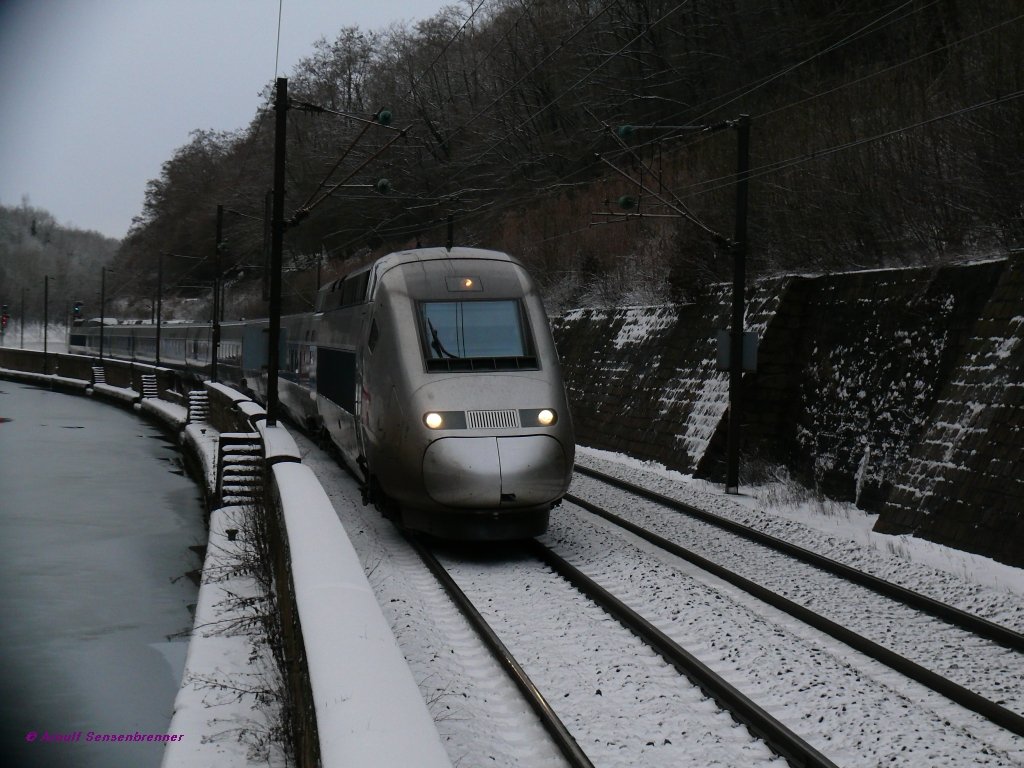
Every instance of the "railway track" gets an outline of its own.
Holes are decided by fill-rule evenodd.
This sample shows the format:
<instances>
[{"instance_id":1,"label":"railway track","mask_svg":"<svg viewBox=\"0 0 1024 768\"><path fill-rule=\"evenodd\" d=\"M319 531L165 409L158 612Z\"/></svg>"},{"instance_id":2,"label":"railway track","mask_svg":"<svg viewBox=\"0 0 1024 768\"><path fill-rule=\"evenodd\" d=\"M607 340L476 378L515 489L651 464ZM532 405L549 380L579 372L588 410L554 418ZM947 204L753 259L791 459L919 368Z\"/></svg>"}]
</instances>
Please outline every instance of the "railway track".
<instances>
[{"instance_id":1,"label":"railway track","mask_svg":"<svg viewBox=\"0 0 1024 768\"><path fill-rule=\"evenodd\" d=\"M1021 668L1024 637L1017 632L768 535L624 481L587 468L576 467L580 473L675 512L683 513L702 525L716 527L718 551L738 548L735 542L721 540L723 536L742 539L746 548L726 566L716 556L705 557L673 540L571 493L565 500L722 579L765 602L984 717L1017 736L1024 736L1024 717L1021 713L1020 689L1008 693L1014 709L998 700L1005 694L979 671L983 667L999 676ZM871 638L846 619L834 620L824 615L835 602L820 592L825 579L853 584L857 590L871 590L871 599L857 598L862 606L870 606L875 614L916 612L927 616L927 620L890 621L883 643ZM766 579L748 577L784 569L794 562L800 563L802 580L809 565L821 574L813 586L797 595L798 599L814 591L813 608L766 585ZM923 634L946 637L939 643L946 648L962 650L951 661L938 658L911 659ZM749 568L747 576L732 567L738 560L753 560L749 547L769 548L774 553L768 566ZM974 666L965 672L959 667L967 656ZM904 631L900 628L904 623L910 628Z\"/></svg>"},{"instance_id":2,"label":"railway track","mask_svg":"<svg viewBox=\"0 0 1024 768\"><path fill-rule=\"evenodd\" d=\"M552 550L536 540L522 544L522 551L560 576L652 649L737 722L761 739L774 755L783 757L790 765L811 768L835 768L835 764L798 735L677 643L657 627ZM576 768L593 768L594 764L562 721L539 687L535 684L474 603L429 547L416 537L409 537L410 543L512 679L536 713L570 765Z\"/></svg>"},{"instance_id":3,"label":"railway track","mask_svg":"<svg viewBox=\"0 0 1024 768\"><path fill-rule=\"evenodd\" d=\"M706 576L682 560L567 502L560 507L543 542L693 655L839 765L849 768L931 765L968 768L981 763L1002 768L1024 765L1023 740L848 649L839 650L819 633ZM753 765L780 759L647 645L537 558L518 549L471 547L440 552L444 565L529 676L527 685L542 691L587 760L600 767ZM374 511L361 505L351 480L327 458L309 454L303 460L319 466L383 606L454 759L471 763L535 766L574 765L544 735L544 729L474 631L406 539ZM608 644L622 646L614 663L609 660ZM662 517L680 518L661 509Z\"/></svg>"},{"instance_id":4,"label":"railway track","mask_svg":"<svg viewBox=\"0 0 1024 768\"><path fill-rule=\"evenodd\" d=\"M914 591L851 567L753 528L702 510L694 506L584 466L576 465L574 471L679 512L790 556L852 582L862 585L880 594L932 615L949 623L1024 653L1024 635L1009 628L987 620Z\"/></svg>"}]
</instances>

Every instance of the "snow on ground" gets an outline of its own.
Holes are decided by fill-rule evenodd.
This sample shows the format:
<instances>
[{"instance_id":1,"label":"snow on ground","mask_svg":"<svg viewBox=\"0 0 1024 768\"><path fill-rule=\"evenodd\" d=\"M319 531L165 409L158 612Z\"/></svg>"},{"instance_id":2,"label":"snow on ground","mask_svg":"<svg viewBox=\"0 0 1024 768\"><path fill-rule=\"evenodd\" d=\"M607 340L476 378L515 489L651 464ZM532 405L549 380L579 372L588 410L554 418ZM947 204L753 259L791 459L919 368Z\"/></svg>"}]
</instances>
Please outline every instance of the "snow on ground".
<instances>
[{"instance_id":1,"label":"snow on ground","mask_svg":"<svg viewBox=\"0 0 1024 768\"><path fill-rule=\"evenodd\" d=\"M310 467L298 463L281 461L272 468L291 559L291 576L317 721L321 763L326 767L365 765L403 766L414 764L423 768L452 768L433 723L353 549L331 503ZM266 428L265 435L282 428Z\"/></svg>"},{"instance_id":2,"label":"snow on ground","mask_svg":"<svg viewBox=\"0 0 1024 768\"><path fill-rule=\"evenodd\" d=\"M162 765L166 768L183 768L187 766L237 766L264 765L273 768L287 765L279 730L282 715L274 693L281 685L269 647L262 639L255 616L260 598L258 583L252 576L251 526L246 520L249 510L231 505L211 511L206 555L183 679L175 701L174 714L167 733L186 735L182 741L167 744ZM187 425L181 433L181 446L198 460L208 491L216 487L217 446L220 434L207 424L195 423ZM162 402L152 412L172 425L184 420L183 407ZM234 540L226 532L235 529Z\"/></svg>"},{"instance_id":3,"label":"snow on ground","mask_svg":"<svg viewBox=\"0 0 1024 768\"><path fill-rule=\"evenodd\" d=\"M543 538L606 584L623 584L624 596L701 656L842 765L871 767L876 765L1013 766L1024 760L1024 742L871 660L852 659L849 649L783 616L773 616L758 601L715 584L586 518L566 504L553 512L551 532ZM580 616L554 585L535 584L537 573L495 547L470 547L445 558L457 581L480 592L481 609L500 623L502 636L589 753L602 757L598 765L708 765L717 759L707 744L729 738L736 725L707 726L700 702L677 707L664 717L649 717L662 699L644 695L664 683L649 650L636 651L643 659L624 659L605 642L602 620ZM372 508L361 506L355 483L319 451L300 439L303 461L317 473L345 526L456 765L553 766L561 764L518 695L393 526ZM580 449L580 461L635 481L641 475L664 492L698 501L702 507L743 520L859 567L866 567L1010 624L1019 623L1024 603L1017 591L964 580L963 575L937 570L905 556L857 542L871 531L860 513L817 520L813 507L787 506L787 516L758 509L757 495L736 501L715 488L626 457ZM1020 587L1015 571L983 564L969 568ZM690 738L687 723L712 737L709 743L694 742L680 754L672 748ZM604 723L618 730L598 739L594 724Z\"/></svg>"},{"instance_id":4,"label":"snow on ground","mask_svg":"<svg viewBox=\"0 0 1024 768\"><path fill-rule=\"evenodd\" d=\"M166 745L162 765L166 768L209 766L246 768L254 764L280 768L288 764L280 742L281 707L274 693L282 687L269 647L260 640L261 630L256 608L260 597L257 585L246 569L251 560L244 534L232 540L227 530L246 531L246 510L239 507L225 507L211 512L208 546L185 670L168 732L181 738Z\"/></svg>"},{"instance_id":5,"label":"snow on ground","mask_svg":"<svg viewBox=\"0 0 1024 768\"><path fill-rule=\"evenodd\" d=\"M373 508L362 506L359 490L353 479L329 456L303 437L297 436L305 465L312 468L329 496L359 558L431 714L453 765L462 767L497 766L504 768L561 768L566 764L507 675L486 649L397 529Z\"/></svg>"},{"instance_id":6,"label":"snow on ground","mask_svg":"<svg viewBox=\"0 0 1024 768\"><path fill-rule=\"evenodd\" d=\"M650 488L655 491L755 527L770 534L995 621L1024 632L1024 570L907 535L893 536L872 532L877 516L856 508L853 504L816 499L791 483L780 482L754 488L741 486L741 495L725 495L720 486L666 468L656 462L642 461L625 455L579 446L576 456L578 463Z\"/></svg>"},{"instance_id":7,"label":"snow on ground","mask_svg":"<svg viewBox=\"0 0 1024 768\"><path fill-rule=\"evenodd\" d=\"M450 765L436 731L364 575L324 492L308 467L283 460L272 467L292 560L294 597L299 612L320 738L320 758L324 766L361 765ZM208 552L187 666L171 727L201 737L169 747L163 763L166 768L200 765L283 765L278 724L282 714L274 698L283 685L265 642L254 629L252 608L238 602L258 596L254 579L248 575L253 554L242 544L253 535L244 508L228 507L212 512ZM209 489L215 488L218 432L207 424L189 424L181 442L199 458ZM285 428L260 426L268 458L298 455L295 443ZM233 525L240 541L229 543L223 535Z\"/></svg>"},{"instance_id":8,"label":"snow on ground","mask_svg":"<svg viewBox=\"0 0 1024 768\"><path fill-rule=\"evenodd\" d=\"M331 460L299 438L304 462L316 471L346 529L438 727L451 760L455 765L556 766L564 764L515 690L396 531L371 508L361 507L357 486ZM785 482L755 488L740 496L725 496L720 488L665 469L659 465L582 447L577 450L577 461L756 527L787 540L1020 630L1024 625L1024 572L990 560L912 538L883 536L870 531L876 517L848 505L812 499ZM995 755L963 746L964 732L958 727L948 737L926 717L928 727L919 732L911 695L892 693L892 717L879 716L886 699L872 707L873 683L851 667L824 668L816 674L810 666L800 686L787 685L776 706L797 711L802 707L823 718L863 718L863 741L835 734L845 765L971 765L974 758L991 765L1013 765L1024 752L1018 741ZM693 626L706 630L711 617L718 617L722 637L743 638L741 654L715 642L702 650L721 664L734 665L733 681L770 690L773 678L788 674L808 656L819 664L820 644L800 630L809 650L803 654L773 646L781 631L764 623L748 604L737 610L709 592L687 597ZM237 679L231 655L248 656L247 638L207 637L212 644L190 650L191 699L180 702L181 718L200 717L208 726L213 712L196 706L196 697L218 696L216 685L196 686L212 674ZM581 553L596 552L609 555L634 549L606 543L601 525L563 525L564 508L553 515L552 538L570 542ZM223 738L201 745L212 752L226 748L239 723L257 733L261 727L251 705L223 702ZM679 595L679 573L660 574L657 562L637 572L640 552L630 562L638 591L657 578L665 595ZM184 438L197 446L211 478L215 471L216 433L199 425L189 425ZM620 722L636 721L635 727L612 745L628 765L631 742L641 741L636 754L643 755L650 724L624 711ZM230 766L252 756L253 743L237 743L214 762ZM552 686L569 677L580 647L561 650L565 675L552 674ZM591 660L606 670L604 686L615 685L616 657L603 656ZM547 651L546 632L535 626L517 638ZM499 561L494 567L507 575L509 591L518 590L514 569ZM600 719L584 707L575 714L577 724ZM195 753L172 764L213 764ZM609 577L620 578L627 569L617 561ZM700 765L707 754L693 754L687 764ZM200 598L201 607L215 601L210 592ZM222 539L225 523L210 523ZM542 591L535 599L548 600L551 593ZM491 568L476 561L469 568ZM524 590L514 596L529 602ZM187 732L202 731L199 722ZM639 686L632 678L621 685ZM900 680L887 682L899 690Z\"/></svg>"},{"instance_id":9,"label":"snow on ground","mask_svg":"<svg viewBox=\"0 0 1024 768\"><path fill-rule=\"evenodd\" d=\"M1024 758L1024 741L876 662L703 571L568 504L562 504L544 541L659 627L663 631L842 768L874 768L881 766L972 768L976 765L1019 766ZM652 723L639 716L624 741L651 742ZM680 713L691 728L698 721L698 712L687 709ZM679 514L666 513L665 518L679 520ZM599 660L606 665L614 659L608 656Z\"/></svg>"},{"instance_id":10,"label":"snow on ground","mask_svg":"<svg viewBox=\"0 0 1024 768\"><path fill-rule=\"evenodd\" d=\"M509 648L591 760L602 768L683 768L785 767L785 762L747 729L736 725L733 718L643 641L548 567L514 549L475 553L460 546L440 555L445 566ZM619 546L601 548L620 572L622 560L614 555ZM576 540L592 540L574 527L568 533Z\"/></svg>"}]
</instances>

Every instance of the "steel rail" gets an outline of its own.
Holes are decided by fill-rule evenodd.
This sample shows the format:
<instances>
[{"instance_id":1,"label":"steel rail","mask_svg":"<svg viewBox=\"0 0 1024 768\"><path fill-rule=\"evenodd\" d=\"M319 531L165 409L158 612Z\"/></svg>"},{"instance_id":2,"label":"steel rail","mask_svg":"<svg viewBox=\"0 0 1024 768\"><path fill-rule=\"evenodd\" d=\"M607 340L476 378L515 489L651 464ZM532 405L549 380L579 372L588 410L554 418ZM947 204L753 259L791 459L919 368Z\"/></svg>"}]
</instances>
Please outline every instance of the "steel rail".
<instances>
[{"instance_id":1,"label":"steel rail","mask_svg":"<svg viewBox=\"0 0 1024 768\"><path fill-rule=\"evenodd\" d=\"M534 540L526 542L529 550L650 646L705 694L766 743L772 751L785 759L793 768L837 768L833 762L742 693L646 619L543 544Z\"/></svg>"},{"instance_id":2,"label":"steel rail","mask_svg":"<svg viewBox=\"0 0 1024 768\"><path fill-rule=\"evenodd\" d=\"M645 498L776 550L872 590L1019 652L1024 652L1024 635L1007 627L946 604L922 594L856 569L824 556L749 527L620 479L577 464L575 471Z\"/></svg>"},{"instance_id":3,"label":"steel rail","mask_svg":"<svg viewBox=\"0 0 1024 768\"><path fill-rule=\"evenodd\" d=\"M745 591L760 600L829 635L845 644L942 695L954 702L981 715L992 722L1019 736L1024 736L1024 717L902 656L874 641L864 637L821 615L685 548L591 503L567 493L565 500L609 521Z\"/></svg>"},{"instance_id":4,"label":"steel rail","mask_svg":"<svg viewBox=\"0 0 1024 768\"><path fill-rule=\"evenodd\" d=\"M458 585L429 549L415 535L406 534L406 538L425 564L442 586L497 660L510 676L540 719L562 753L573 768L591 768L595 767L536 686L497 635Z\"/></svg>"}]
</instances>

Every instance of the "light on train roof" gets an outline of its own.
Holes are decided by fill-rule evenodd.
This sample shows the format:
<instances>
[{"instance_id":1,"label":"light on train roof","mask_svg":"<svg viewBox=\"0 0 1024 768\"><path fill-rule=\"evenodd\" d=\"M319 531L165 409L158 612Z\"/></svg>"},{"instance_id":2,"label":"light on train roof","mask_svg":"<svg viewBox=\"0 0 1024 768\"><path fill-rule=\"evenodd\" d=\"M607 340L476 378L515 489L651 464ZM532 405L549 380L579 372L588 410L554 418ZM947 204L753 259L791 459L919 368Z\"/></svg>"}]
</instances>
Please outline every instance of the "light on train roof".
<instances>
[{"instance_id":1,"label":"light on train roof","mask_svg":"<svg viewBox=\"0 0 1024 768\"><path fill-rule=\"evenodd\" d=\"M482 291L482 286L478 277L474 276L458 276L454 277L446 277L446 286L449 291Z\"/></svg>"}]
</instances>

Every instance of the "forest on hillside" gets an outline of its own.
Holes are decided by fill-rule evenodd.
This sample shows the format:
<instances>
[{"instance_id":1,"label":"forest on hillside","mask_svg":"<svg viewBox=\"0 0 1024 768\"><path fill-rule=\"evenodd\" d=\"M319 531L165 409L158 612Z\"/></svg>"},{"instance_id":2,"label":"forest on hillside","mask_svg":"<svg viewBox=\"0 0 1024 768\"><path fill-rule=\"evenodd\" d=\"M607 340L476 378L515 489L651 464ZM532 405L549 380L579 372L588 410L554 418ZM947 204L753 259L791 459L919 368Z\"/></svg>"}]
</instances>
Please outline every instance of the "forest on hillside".
<instances>
[{"instance_id":1,"label":"forest on hillside","mask_svg":"<svg viewBox=\"0 0 1024 768\"><path fill-rule=\"evenodd\" d=\"M11 329L19 324L23 309L26 322L41 322L44 312L45 281L48 276L49 314L51 321L63 323L74 302L80 301L89 317L98 316L102 267L111 264L118 251L121 242L94 231L87 231L59 224L47 211L32 206L26 198L19 207L0 206L0 301L6 304L13 322Z\"/></svg>"},{"instance_id":2,"label":"forest on hillside","mask_svg":"<svg viewBox=\"0 0 1024 768\"><path fill-rule=\"evenodd\" d=\"M1021 195L1024 176L1024 12L1015 0L469 0L415 25L376 30L346 28L321 38L289 76L285 213L286 309L309 309L317 284L395 248L444 244L450 219L456 244L504 249L526 261L543 285L550 310L575 305L683 300L731 274L730 254L720 243L733 237L738 116L750 115L749 270L754 275L788 271L828 271L948 261L1004 253L1024 242ZM265 313L257 283L265 257L265 207L272 184L274 131L273 83L267 83L264 107L236 133L196 130L148 185L144 204L118 254L120 274L136 276L139 295L152 295L159 253L191 257L165 259L169 284L201 285L213 278L217 205L225 206L221 266L228 276L228 314Z\"/></svg>"}]
</instances>

